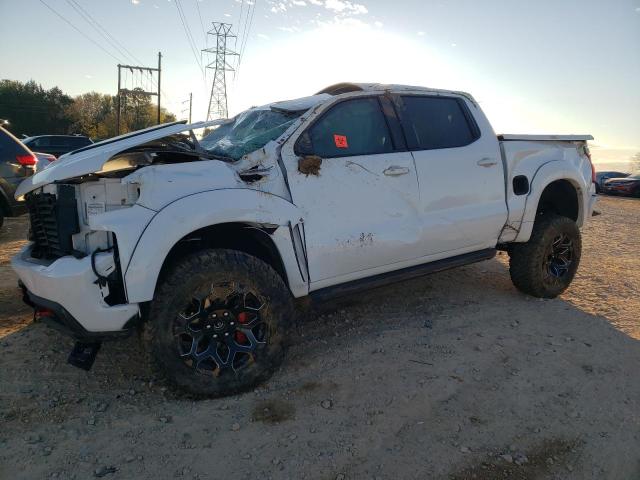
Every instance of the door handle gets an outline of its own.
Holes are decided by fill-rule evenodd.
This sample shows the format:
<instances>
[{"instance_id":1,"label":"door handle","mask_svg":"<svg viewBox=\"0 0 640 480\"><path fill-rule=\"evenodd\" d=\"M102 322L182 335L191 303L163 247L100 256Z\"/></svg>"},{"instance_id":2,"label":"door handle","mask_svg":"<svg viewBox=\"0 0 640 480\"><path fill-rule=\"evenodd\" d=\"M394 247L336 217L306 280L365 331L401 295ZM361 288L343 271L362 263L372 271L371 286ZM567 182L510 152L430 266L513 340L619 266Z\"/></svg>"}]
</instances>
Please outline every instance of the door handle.
<instances>
[{"instance_id":1,"label":"door handle","mask_svg":"<svg viewBox=\"0 0 640 480\"><path fill-rule=\"evenodd\" d=\"M485 157L478 161L477 164L478 166L487 167L491 167L497 165L497 161L493 158Z\"/></svg>"},{"instance_id":2,"label":"door handle","mask_svg":"<svg viewBox=\"0 0 640 480\"><path fill-rule=\"evenodd\" d=\"M409 169L405 167L395 166L390 166L383 171L384 175L391 176L396 176L403 175L409 173Z\"/></svg>"}]
</instances>

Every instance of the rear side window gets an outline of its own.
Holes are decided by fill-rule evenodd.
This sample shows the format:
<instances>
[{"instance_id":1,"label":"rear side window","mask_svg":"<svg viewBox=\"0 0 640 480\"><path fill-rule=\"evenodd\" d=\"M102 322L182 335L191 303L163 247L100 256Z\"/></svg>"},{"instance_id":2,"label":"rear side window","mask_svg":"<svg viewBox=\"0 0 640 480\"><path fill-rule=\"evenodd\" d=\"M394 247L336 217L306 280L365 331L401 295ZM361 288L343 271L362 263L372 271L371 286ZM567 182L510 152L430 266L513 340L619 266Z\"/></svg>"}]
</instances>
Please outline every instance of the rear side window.
<instances>
[{"instance_id":1,"label":"rear side window","mask_svg":"<svg viewBox=\"0 0 640 480\"><path fill-rule=\"evenodd\" d=\"M392 139L384 116L377 98L363 98L344 101L335 105L316 122L308 131L311 149L314 154L325 158L349 156L379 154L393 151Z\"/></svg>"},{"instance_id":2,"label":"rear side window","mask_svg":"<svg viewBox=\"0 0 640 480\"><path fill-rule=\"evenodd\" d=\"M468 145L479 137L479 132L461 100L455 98L437 97L403 96L400 114L402 124L405 130L409 150L422 150L452 148Z\"/></svg>"},{"instance_id":3,"label":"rear side window","mask_svg":"<svg viewBox=\"0 0 640 480\"><path fill-rule=\"evenodd\" d=\"M91 143L89 139L84 137L72 137L71 140L71 144L70 146L75 149L75 148L79 148L90 144Z\"/></svg>"},{"instance_id":4,"label":"rear side window","mask_svg":"<svg viewBox=\"0 0 640 480\"><path fill-rule=\"evenodd\" d=\"M70 146L71 140L69 137L59 136L55 136L53 137L49 137L51 141L50 142L51 147L67 148Z\"/></svg>"}]
</instances>

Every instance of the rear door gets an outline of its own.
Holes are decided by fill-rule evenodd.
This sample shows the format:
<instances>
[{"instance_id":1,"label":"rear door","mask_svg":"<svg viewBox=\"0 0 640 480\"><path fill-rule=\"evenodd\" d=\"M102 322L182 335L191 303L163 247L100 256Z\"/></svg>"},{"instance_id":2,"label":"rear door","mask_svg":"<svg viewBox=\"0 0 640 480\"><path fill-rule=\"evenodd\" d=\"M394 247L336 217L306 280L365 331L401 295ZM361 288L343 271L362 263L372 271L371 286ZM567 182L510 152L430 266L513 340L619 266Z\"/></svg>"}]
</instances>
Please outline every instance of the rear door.
<instances>
[{"instance_id":1,"label":"rear door","mask_svg":"<svg viewBox=\"0 0 640 480\"><path fill-rule=\"evenodd\" d=\"M409 148L415 160L420 188L420 213L422 225L421 239L425 255L453 254L494 247L507 217L503 168L497 138L480 110L466 98L453 96L401 95L396 97L396 103Z\"/></svg>"},{"instance_id":2,"label":"rear door","mask_svg":"<svg viewBox=\"0 0 640 480\"><path fill-rule=\"evenodd\" d=\"M293 201L304 213L304 227L311 285L315 289L394 269L398 263L415 258L418 254L419 228L418 209L419 201L417 177L412 156L404 147L399 124L392 124L382 111L379 97L361 96L343 100L327 108L304 132L297 140L295 136L283 146L282 157L286 167ZM318 169L308 168L314 161L321 162Z\"/></svg>"}]
</instances>

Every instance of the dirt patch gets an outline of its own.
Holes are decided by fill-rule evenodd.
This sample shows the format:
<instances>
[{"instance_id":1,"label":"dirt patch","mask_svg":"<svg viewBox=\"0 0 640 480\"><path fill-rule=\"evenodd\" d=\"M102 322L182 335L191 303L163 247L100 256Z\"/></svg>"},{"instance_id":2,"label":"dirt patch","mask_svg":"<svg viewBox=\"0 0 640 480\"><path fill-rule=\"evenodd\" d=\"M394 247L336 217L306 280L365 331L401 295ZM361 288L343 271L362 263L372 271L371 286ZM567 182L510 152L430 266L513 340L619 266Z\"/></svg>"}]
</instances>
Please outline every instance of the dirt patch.
<instances>
[{"instance_id":1,"label":"dirt patch","mask_svg":"<svg viewBox=\"0 0 640 480\"><path fill-rule=\"evenodd\" d=\"M314 155L310 156L306 156L299 159L298 166L298 171L306 175L313 175L317 176L319 175L322 162L322 158Z\"/></svg>"},{"instance_id":2,"label":"dirt patch","mask_svg":"<svg viewBox=\"0 0 640 480\"><path fill-rule=\"evenodd\" d=\"M576 449L580 442L554 439L545 441L523 453L507 447L503 449L504 453L488 457L479 463L449 476L449 480L533 480L546 477L560 469L570 472L574 469L567 461L572 452L575 457Z\"/></svg>"},{"instance_id":3,"label":"dirt patch","mask_svg":"<svg viewBox=\"0 0 640 480\"><path fill-rule=\"evenodd\" d=\"M41 324L31 324L31 314L19 297L9 258L21 245L27 229L26 218L8 219L0 235L0 479L93 478L97 472L109 479L226 478L367 479L476 479L611 480L640 478L640 376L640 303L640 200L604 197L597 208L603 212L583 230L583 259L573 286L556 300L539 300L517 293L508 277L507 256L302 309L286 362L270 381L249 393L222 399L194 401L171 393L151 371L136 337L104 344L91 372L84 372L65 363L73 341ZM527 457L527 462L515 463L517 454ZM511 455L513 464L500 455Z\"/></svg>"},{"instance_id":4,"label":"dirt patch","mask_svg":"<svg viewBox=\"0 0 640 480\"><path fill-rule=\"evenodd\" d=\"M257 403L253 409L251 417L253 421L262 422L268 424L277 424L294 418L295 412L295 408L292 404L278 400L268 400Z\"/></svg>"}]
</instances>

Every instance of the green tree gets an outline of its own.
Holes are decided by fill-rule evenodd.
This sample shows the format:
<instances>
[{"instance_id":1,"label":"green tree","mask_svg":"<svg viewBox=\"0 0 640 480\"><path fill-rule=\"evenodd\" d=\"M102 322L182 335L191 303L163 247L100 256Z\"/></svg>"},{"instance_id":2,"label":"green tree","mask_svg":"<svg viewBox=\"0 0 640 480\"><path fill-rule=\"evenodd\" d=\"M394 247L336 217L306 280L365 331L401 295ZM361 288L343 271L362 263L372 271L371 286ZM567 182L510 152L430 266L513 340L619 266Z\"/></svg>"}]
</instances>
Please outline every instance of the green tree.
<instances>
[{"instance_id":1,"label":"green tree","mask_svg":"<svg viewBox=\"0 0 640 480\"><path fill-rule=\"evenodd\" d=\"M87 135L96 140L108 138L116 135L117 101L116 97L96 92L90 92L79 95L72 99L57 87L46 90L32 80L26 83L3 79L0 83L0 118L9 120L8 128L16 135L62 134L79 133ZM120 131L122 133L149 127L156 124L157 116L157 107L150 97L143 94L139 88L122 97ZM176 116L161 108L161 123L175 121Z\"/></svg>"},{"instance_id":2,"label":"green tree","mask_svg":"<svg viewBox=\"0 0 640 480\"><path fill-rule=\"evenodd\" d=\"M47 90L32 80L25 83L9 80L0 80L0 117L9 121L8 128L14 133L19 135L24 134L31 135L47 133L56 134L67 134L72 122L68 109L74 101L57 87Z\"/></svg>"}]
</instances>

